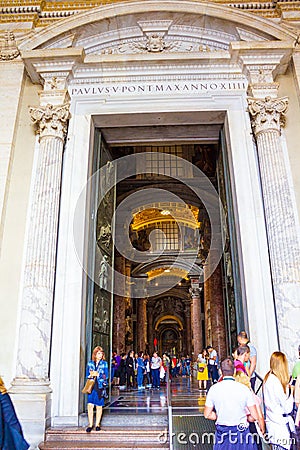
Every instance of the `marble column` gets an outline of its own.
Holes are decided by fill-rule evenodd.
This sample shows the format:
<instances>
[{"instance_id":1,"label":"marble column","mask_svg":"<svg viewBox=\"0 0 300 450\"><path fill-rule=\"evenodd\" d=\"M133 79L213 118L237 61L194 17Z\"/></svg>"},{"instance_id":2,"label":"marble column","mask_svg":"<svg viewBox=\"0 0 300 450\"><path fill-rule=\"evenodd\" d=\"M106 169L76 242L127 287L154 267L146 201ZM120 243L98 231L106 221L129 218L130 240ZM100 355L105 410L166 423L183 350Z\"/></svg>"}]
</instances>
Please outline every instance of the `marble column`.
<instances>
[{"instance_id":1,"label":"marble column","mask_svg":"<svg viewBox=\"0 0 300 450\"><path fill-rule=\"evenodd\" d=\"M150 306L149 304L148 309L147 328L147 337L149 348L149 352L151 356L154 350L154 343L153 345L154 339L153 318L153 307L152 305Z\"/></svg>"},{"instance_id":2,"label":"marble column","mask_svg":"<svg viewBox=\"0 0 300 450\"><path fill-rule=\"evenodd\" d=\"M225 322L224 299L223 295L222 276L222 271L220 262L212 274L211 274L209 282L210 298L210 314L212 330L212 345L218 353L220 361L227 356L227 341L226 337L227 335Z\"/></svg>"},{"instance_id":3,"label":"marble column","mask_svg":"<svg viewBox=\"0 0 300 450\"><path fill-rule=\"evenodd\" d=\"M125 344L125 304L126 304L124 296L115 295L114 298L113 324L113 348L120 354L126 351ZM121 256L117 256L116 259L115 267L118 272L125 274L125 259Z\"/></svg>"},{"instance_id":4,"label":"marble column","mask_svg":"<svg viewBox=\"0 0 300 450\"><path fill-rule=\"evenodd\" d=\"M295 349L300 341L300 330L299 326L300 308L299 300L300 296L300 248L298 216L290 182L288 160L281 135L281 128L284 124L285 114L287 110L288 98L271 98L259 99L249 97L248 101L254 134L256 139L264 206L272 277L280 346L281 350L286 353L291 364L294 358Z\"/></svg>"},{"instance_id":5,"label":"marble column","mask_svg":"<svg viewBox=\"0 0 300 450\"><path fill-rule=\"evenodd\" d=\"M38 131L40 135L40 145L33 194L33 203L31 209L27 247L27 252L25 262L19 344L17 363L17 378L33 380L47 380L49 369L49 356L54 285L56 249L58 221L63 149L69 115L69 105L55 106L49 104L45 107L29 108L32 121L38 125Z\"/></svg>"},{"instance_id":6,"label":"marble column","mask_svg":"<svg viewBox=\"0 0 300 450\"><path fill-rule=\"evenodd\" d=\"M137 351L145 351L147 339L147 320L146 313L147 315L146 308L147 300L142 298L138 299L137 300Z\"/></svg>"},{"instance_id":7,"label":"marble column","mask_svg":"<svg viewBox=\"0 0 300 450\"><path fill-rule=\"evenodd\" d=\"M203 345L202 334L202 328L201 311L200 288L190 288L190 292L192 300L192 327L193 333L194 353L194 357L197 358L197 356L202 350Z\"/></svg>"},{"instance_id":8,"label":"marble column","mask_svg":"<svg viewBox=\"0 0 300 450\"><path fill-rule=\"evenodd\" d=\"M126 352L133 348L134 339L133 332L133 322L132 318L133 312L133 306L131 296L131 286L129 282L127 280L126 285L125 310L126 329L125 330L125 344ZM132 279L131 278L131 264L128 260L125 263L125 274L128 280Z\"/></svg>"},{"instance_id":9,"label":"marble column","mask_svg":"<svg viewBox=\"0 0 300 450\"><path fill-rule=\"evenodd\" d=\"M209 276L205 276L207 271L209 272L207 265L204 265L204 276L205 280L204 285L204 303L205 331L205 335L206 341L205 345L212 345L211 324L211 316L210 311L211 297L210 284L210 280Z\"/></svg>"},{"instance_id":10,"label":"marble column","mask_svg":"<svg viewBox=\"0 0 300 450\"><path fill-rule=\"evenodd\" d=\"M16 376L12 384L11 393L15 396L14 400L18 403L18 394L22 395L23 407L25 398L27 394L31 401L31 406L26 413L22 424L30 423L32 436L36 433L37 439L41 438L49 421L50 415L49 404L51 391L49 377L50 348L55 274L59 209L63 150L69 116L69 103L57 106L49 104L28 110L32 120L36 125L40 137L39 142L38 155L35 166L35 174L30 207L30 213L24 266L17 359Z\"/></svg>"},{"instance_id":11,"label":"marble column","mask_svg":"<svg viewBox=\"0 0 300 450\"><path fill-rule=\"evenodd\" d=\"M188 355L191 356L192 349L191 324L191 309L190 300L189 302L185 304L185 308L184 313L185 313L186 333L186 349Z\"/></svg>"}]
</instances>

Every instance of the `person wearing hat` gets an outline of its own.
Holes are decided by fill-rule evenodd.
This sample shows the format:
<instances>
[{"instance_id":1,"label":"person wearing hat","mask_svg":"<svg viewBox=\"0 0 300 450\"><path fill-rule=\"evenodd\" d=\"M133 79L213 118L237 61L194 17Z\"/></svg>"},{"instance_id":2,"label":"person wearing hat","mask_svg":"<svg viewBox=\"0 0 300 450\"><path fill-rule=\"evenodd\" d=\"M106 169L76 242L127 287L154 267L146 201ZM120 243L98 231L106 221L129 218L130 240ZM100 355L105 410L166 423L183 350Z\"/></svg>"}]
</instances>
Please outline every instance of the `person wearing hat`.
<instances>
[{"instance_id":1,"label":"person wearing hat","mask_svg":"<svg viewBox=\"0 0 300 450\"><path fill-rule=\"evenodd\" d=\"M257 352L255 347L251 344L247 334L245 331L241 331L238 335L237 338L239 347L240 346L248 346L250 350L249 365L249 369L250 381L252 390L255 390L256 375L255 371L257 362Z\"/></svg>"},{"instance_id":2,"label":"person wearing hat","mask_svg":"<svg viewBox=\"0 0 300 450\"><path fill-rule=\"evenodd\" d=\"M257 439L249 431L249 421L259 420L254 398L250 390L242 384L235 381L234 374L234 364L231 359L227 358L221 362L221 368L223 379L222 381L212 386L208 392L204 410L204 418L216 421L216 428L214 450L229 450L233 448L233 442L235 450L257 450Z\"/></svg>"},{"instance_id":3,"label":"person wearing hat","mask_svg":"<svg viewBox=\"0 0 300 450\"><path fill-rule=\"evenodd\" d=\"M1 450L27 450L29 447L29 445L24 438L21 426L15 412L15 410L9 395L6 389L3 381L0 376L0 446Z\"/></svg>"}]
</instances>

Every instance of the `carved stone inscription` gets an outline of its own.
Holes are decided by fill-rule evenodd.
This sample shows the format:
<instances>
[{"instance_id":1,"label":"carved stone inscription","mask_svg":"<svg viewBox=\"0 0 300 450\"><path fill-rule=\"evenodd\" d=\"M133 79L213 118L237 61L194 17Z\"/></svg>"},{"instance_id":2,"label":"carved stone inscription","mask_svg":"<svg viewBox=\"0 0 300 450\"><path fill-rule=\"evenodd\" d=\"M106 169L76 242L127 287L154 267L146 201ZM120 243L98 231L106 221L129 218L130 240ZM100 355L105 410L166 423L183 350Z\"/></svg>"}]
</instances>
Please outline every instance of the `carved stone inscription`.
<instances>
[{"instance_id":1,"label":"carved stone inscription","mask_svg":"<svg viewBox=\"0 0 300 450\"><path fill-rule=\"evenodd\" d=\"M104 84L95 84L75 86L70 87L69 92L72 97L93 97L98 96L100 97L139 94L170 94L175 93L190 94L210 92L227 91L234 91L241 90L246 91L247 87L247 83L246 80L237 79L239 80L223 80L195 81L191 82L187 81L152 83L126 83Z\"/></svg>"}]
</instances>

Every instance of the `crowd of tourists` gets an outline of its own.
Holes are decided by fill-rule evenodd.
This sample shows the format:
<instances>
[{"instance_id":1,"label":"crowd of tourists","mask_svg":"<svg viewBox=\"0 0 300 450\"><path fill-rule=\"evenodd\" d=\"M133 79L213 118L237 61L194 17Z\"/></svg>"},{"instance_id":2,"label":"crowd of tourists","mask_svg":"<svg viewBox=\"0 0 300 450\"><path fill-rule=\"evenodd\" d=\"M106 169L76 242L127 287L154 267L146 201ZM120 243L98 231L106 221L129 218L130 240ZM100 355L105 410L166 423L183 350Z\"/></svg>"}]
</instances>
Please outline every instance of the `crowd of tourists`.
<instances>
[{"instance_id":1,"label":"crowd of tourists","mask_svg":"<svg viewBox=\"0 0 300 450\"><path fill-rule=\"evenodd\" d=\"M87 393L88 418L89 424L85 431L90 432L94 426L94 410L96 406L95 430L100 431L101 427L102 409L105 403L106 389L109 381L118 389L136 390L151 389L159 390L161 385L177 377L191 377L196 372L200 390L206 394L204 417L216 422L216 429L214 450L261 450L266 444L274 450L300 450L300 344L298 348L299 359L295 364L290 376L286 355L279 351L273 352L270 358L270 368L262 381L261 392L257 395L256 371L257 356L256 347L249 341L246 331L241 331L238 336L237 347L231 356L219 362L217 351L211 346L204 348L194 362L189 355L178 357L164 353L161 358L156 350L151 356L142 352L136 353L132 350L119 356L115 350L112 355L111 374L102 347L98 346L93 350L92 357L86 367L86 383L83 392ZM26 450L29 446L25 440L11 400L0 377L0 448L4 450L21 449Z\"/></svg>"},{"instance_id":2,"label":"crowd of tourists","mask_svg":"<svg viewBox=\"0 0 300 450\"><path fill-rule=\"evenodd\" d=\"M201 370L201 377L206 369L205 383L209 378L211 385L207 393L204 412L205 418L216 421L216 430L214 450L259 450L268 446L275 450L300 450L300 344L298 349L299 353L299 360L295 365L290 376L286 354L279 351L273 352L270 358L270 367L262 382L262 391L260 397L255 393L256 379L255 371L257 355L255 347L250 343L247 334L243 331L238 336L238 346L231 357L224 359L218 368L216 355L211 356L213 349L204 350L200 356L198 365L205 368ZM209 367L212 363L218 372L215 379L213 372L209 375Z\"/></svg>"},{"instance_id":3,"label":"crowd of tourists","mask_svg":"<svg viewBox=\"0 0 300 450\"><path fill-rule=\"evenodd\" d=\"M160 386L166 383L171 379L178 376L189 377L192 375L192 360L189 355L177 358L164 352L161 358L155 350L152 356L141 351L136 353L131 349L127 354L123 353L119 356L115 350L112 356L112 372L111 374L112 384L116 387L129 390L134 389L142 390L147 388L160 389Z\"/></svg>"},{"instance_id":4,"label":"crowd of tourists","mask_svg":"<svg viewBox=\"0 0 300 450\"><path fill-rule=\"evenodd\" d=\"M216 433L215 450L261 450L266 442L275 450L300 450L299 432L300 408L298 409L300 398L300 360L296 363L291 377L289 373L287 359L284 353L278 351L273 353L270 360L270 368L262 383L262 395L256 395L255 390L258 385L256 377L257 350L249 340L246 331L241 331L237 339L237 347L231 356L220 362L217 351L211 346L204 348L194 362L190 356L178 357L164 353L161 358L155 350L152 356L143 352L135 353L132 349L128 353L119 355L114 351L112 356L111 375L112 384L117 388L129 390L160 389L161 384L166 383L173 378L182 377L191 377L195 371L199 386L199 390L206 394L204 414L206 418L216 422ZM95 429L101 429L99 424Z\"/></svg>"},{"instance_id":5,"label":"crowd of tourists","mask_svg":"<svg viewBox=\"0 0 300 450\"><path fill-rule=\"evenodd\" d=\"M164 353L161 358L156 351L151 356L142 352L136 354L133 350L119 356L113 351L111 379L117 388L130 390L135 389L140 390L148 388L160 389L161 384L166 383L173 378L182 377L191 377L194 372L199 383L198 387L206 397L204 414L206 418L216 422L216 433L214 450L261 450L266 444L274 450L300 450L300 345L299 350L299 360L295 365L290 377L287 358L284 353L278 351L271 354L269 370L263 379L259 395L255 393L261 383L257 382L256 366L257 362L257 352L255 346L250 342L246 332L242 330L237 337L237 346L231 356L220 362L216 349L209 345L198 354L195 362L189 355L178 357Z\"/></svg>"}]
</instances>

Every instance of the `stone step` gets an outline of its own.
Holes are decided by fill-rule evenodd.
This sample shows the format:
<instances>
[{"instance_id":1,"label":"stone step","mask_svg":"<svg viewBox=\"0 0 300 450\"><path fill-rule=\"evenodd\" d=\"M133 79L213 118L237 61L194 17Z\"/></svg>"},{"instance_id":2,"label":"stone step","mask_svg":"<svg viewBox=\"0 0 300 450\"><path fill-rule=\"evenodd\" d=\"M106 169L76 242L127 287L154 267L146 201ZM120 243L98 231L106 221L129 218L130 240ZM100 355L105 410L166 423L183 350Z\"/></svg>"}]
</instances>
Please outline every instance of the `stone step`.
<instances>
[{"instance_id":1,"label":"stone step","mask_svg":"<svg viewBox=\"0 0 300 450\"><path fill-rule=\"evenodd\" d=\"M84 428L71 427L69 428L52 428L47 430L45 442L39 445L40 450L79 449L108 449L112 450L117 449L136 449L148 450L157 448L166 449L170 447L166 441L167 432L166 429L155 430L151 428L146 427L142 430L135 429L131 430L122 428L117 429L109 429L101 428L100 432L93 431L90 433L86 433Z\"/></svg>"},{"instance_id":2,"label":"stone step","mask_svg":"<svg viewBox=\"0 0 300 450\"><path fill-rule=\"evenodd\" d=\"M43 443L39 445L40 450L62 450L66 449L73 450L118 450L153 450L157 448L164 449L168 449L170 444L158 445L154 445L150 444L146 445L135 444L131 445L124 443L126 442L121 442L116 445L109 443L106 444L101 442L97 445L88 443L78 442L75 444L71 442L67 443L60 441L55 442Z\"/></svg>"},{"instance_id":3,"label":"stone step","mask_svg":"<svg viewBox=\"0 0 300 450\"><path fill-rule=\"evenodd\" d=\"M164 433L166 433L166 429L154 429L146 427L140 430L135 429L129 430L124 430L121 426L118 430L114 429L109 429L101 426L101 430L102 431L98 432L94 430L90 433L86 433L85 429L81 428L74 427L66 428L51 428L47 430L46 435L46 441L68 440L79 441L96 441L99 439L99 435L103 439L108 438L114 440L119 440L121 436L123 439L125 435L127 440L132 440L158 440L158 437Z\"/></svg>"},{"instance_id":4,"label":"stone step","mask_svg":"<svg viewBox=\"0 0 300 450\"><path fill-rule=\"evenodd\" d=\"M104 410L103 416L101 422L101 426L103 429L110 428L114 428L119 429L120 427L124 429L127 428L132 429L133 425L135 429L141 428L140 429L146 428L144 427L159 429L168 427L168 418L167 414L136 414L136 410L134 415L129 408L126 414L122 414L118 413L115 414ZM87 427L88 421L86 413L79 416L79 426Z\"/></svg>"}]
</instances>

